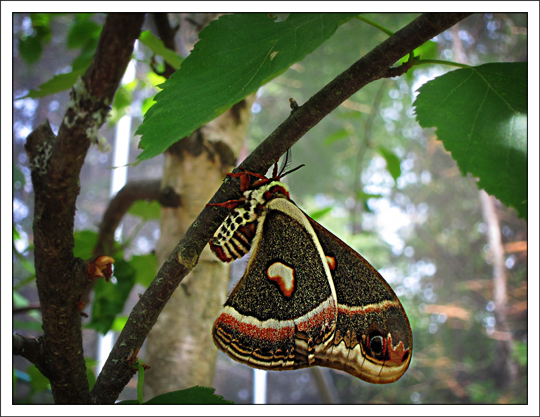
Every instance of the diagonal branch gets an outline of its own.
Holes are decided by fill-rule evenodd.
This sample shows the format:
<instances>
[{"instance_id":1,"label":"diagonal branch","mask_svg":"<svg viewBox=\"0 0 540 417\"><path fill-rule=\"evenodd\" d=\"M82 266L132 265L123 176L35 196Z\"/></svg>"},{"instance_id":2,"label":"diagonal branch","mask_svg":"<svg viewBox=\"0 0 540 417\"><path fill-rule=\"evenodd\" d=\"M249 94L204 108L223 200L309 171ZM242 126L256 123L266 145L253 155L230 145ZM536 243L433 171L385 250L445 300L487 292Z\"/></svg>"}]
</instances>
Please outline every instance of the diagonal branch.
<instances>
[{"instance_id":1,"label":"diagonal branch","mask_svg":"<svg viewBox=\"0 0 540 417\"><path fill-rule=\"evenodd\" d=\"M424 43L466 17L466 13L437 13L435 14L424 14L379 45L336 78L316 94L305 104L294 111L241 165L249 171L265 173L272 164L309 130L350 96L369 83L389 75L393 76L400 73L393 70L389 73L390 66ZM102 404L109 404L114 402L133 374L132 368L127 360L133 352L140 348L163 308L181 281L197 263L200 253L227 214L226 210L206 207L192 224L159 271L156 277L133 309L126 325L120 335L92 391L92 402ZM237 198L241 195L236 181L229 178L222 185L210 202L215 203Z\"/></svg>"},{"instance_id":2,"label":"diagonal branch","mask_svg":"<svg viewBox=\"0 0 540 417\"><path fill-rule=\"evenodd\" d=\"M79 193L79 179L80 171L90 144L97 141L97 131L104 121L110 105L133 52L134 41L138 38L145 14L110 14L107 18L92 62L83 77L77 81L71 93L71 98L57 137L52 131L48 122L44 122L28 136L25 148L29 156L32 180L35 196L34 233L36 280L42 313L44 334L40 341L41 355L36 356L38 369L50 380L55 403L89 403L90 395L82 346L80 313L75 304L90 282L86 275L87 266L84 261L73 256L73 229L76 199Z\"/></svg>"},{"instance_id":3,"label":"diagonal branch","mask_svg":"<svg viewBox=\"0 0 540 417\"><path fill-rule=\"evenodd\" d=\"M95 256L103 254L113 256L112 249L113 251L114 234L120 222L132 204L139 200L159 200L161 195L160 192L160 179L154 180L145 180L129 182L121 189L118 192L110 202L103 216L99 231L98 240L93 252Z\"/></svg>"}]
</instances>

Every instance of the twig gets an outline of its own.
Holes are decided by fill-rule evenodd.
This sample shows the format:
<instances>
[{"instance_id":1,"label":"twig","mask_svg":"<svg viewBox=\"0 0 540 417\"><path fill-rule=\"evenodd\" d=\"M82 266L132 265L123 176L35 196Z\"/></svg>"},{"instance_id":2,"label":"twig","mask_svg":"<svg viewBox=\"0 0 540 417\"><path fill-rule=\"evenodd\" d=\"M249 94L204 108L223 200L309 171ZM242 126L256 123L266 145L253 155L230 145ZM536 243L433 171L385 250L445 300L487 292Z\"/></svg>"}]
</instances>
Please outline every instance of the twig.
<instances>
[{"instance_id":1,"label":"twig","mask_svg":"<svg viewBox=\"0 0 540 417\"><path fill-rule=\"evenodd\" d=\"M100 226L97 243L94 249L94 255L107 254L112 255L112 251L114 239L114 233L125 214L133 203L139 200L160 200L160 180L142 180L127 183L115 196L110 202L104 214L102 222Z\"/></svg>"},{"instance_id":2,"label":"twig","mask_svg":"<svg viewBox=\"0 0 540 417\"><path fill-rule=\"evenodd\" d=\"M25 307L15 308L13 309L12 313L13 315L18 314L22 314L31 311L36 310L40 310L41 308L42 307L38 304L33 304L35 305L30 305Z\"/></svg>"}]
</instances>

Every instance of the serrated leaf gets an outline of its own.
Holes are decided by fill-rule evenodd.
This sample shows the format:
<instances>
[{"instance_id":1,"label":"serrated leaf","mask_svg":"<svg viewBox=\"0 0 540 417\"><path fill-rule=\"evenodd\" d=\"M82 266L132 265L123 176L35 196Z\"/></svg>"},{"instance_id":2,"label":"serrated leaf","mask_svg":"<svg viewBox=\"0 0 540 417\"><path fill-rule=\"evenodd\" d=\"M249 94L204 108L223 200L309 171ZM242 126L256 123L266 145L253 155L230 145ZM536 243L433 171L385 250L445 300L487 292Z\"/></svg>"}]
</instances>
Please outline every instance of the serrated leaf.
<instances>
[{"instance_id":1,"label":"serrated leaf","mask_svg":"<svg viewBox=\"0 0 540 417\"><path fill-rule=\"evenodd\" d=\"M469 173L479 178L478 187L493 195L506 205L514 207L520 217L527 220L527 63L491 63L450 72L423 85L415 102L417 119L422 128L437 127L436 134L456 161L463 175Z\"/></svg>"},{"instance_id":2,"label":"serrated leaf","mask_svg":"<svg viewBox=\"0 0 540 417\"><path fill-rule=\"evenodd\" d=\"M153 220L159 220L161 215L161 205L156 201L147 202L142 200L138 200L129 208L128 213L137 216L141 217L144 221Z\"/></svg>"},{"instance_id":3,"label":"serrated leaf","mask_svg":"<svg viewBox=\"0 0 540 417\"><path fill-rule=\"evenodd\" d=\"M401 169L400 164L401 162L398 156L393 152L382 146L378 148L380 154L386 161L386 167L396 183L397 183L397 180L401 174Z\"/></svg>"},{"instance_id":4,"label":"serrated leaf","mask_svg":"<svg viewBox=\"0 0 540 417\"><path fill-rule=\"evenodd\" d=\"M154 54L162 56L165 60L170 65L176 70L180 68L183 58L171 50L166 47L161 40L156 37L149 31L143 31L139 37L139 41L151 49Z\"/></svg>"},{"instance_id":5,"label":"serrated leaf","mask_svg":"<svg viewBox=\"0 0 540 417\"><path fill-rule=\"evenodd\" d=\"M139 161L151 158L165 151L170 145L187 136L200 126L212 120L267 82L279 75L294 63L301 60L332 35L339 25L352 18L355 14L320 13L316 14L301 13L291 14L286 21L276 22L265 13L222 15L199 33L200 40L178 70L162 86L163 90L155 96L156 104L148 110L136 133L142 136L139 146L144 151L137 157Z\"/></svg>"},{"instance_id":6,"label":"serrated leaf","mask_svg":"<svg viewBox=\"0 0 540 417\"><path fill-rule=\"evenodd\" d=\"M26 96L20 98L24 98L28 97L33 98L39 98L44 97L48 95L55 94L59 92L64 91L71 88L75 83L78 77L84 74L87 68L80 68L69 73L56 75L50 80L44 83L39 86L39 90L30 90Z\"/></svg>"},{"instance_id":7,"label":"serrated leaf","mask_svg":"<svg viewBox=\"0 0 540 417\"><path fill-rule=\"evenodd\" d=\"M226 400L221 396L214 394L215 390L214 388L195 386L187 389L171 392L159 395L144 403L146 405L184 405L192 404L194 405L201 404L225 405L234 404L234 402ZM127 400L116 403L122 405L139 404L137 400Z\"/></svg>"}]
</instances>

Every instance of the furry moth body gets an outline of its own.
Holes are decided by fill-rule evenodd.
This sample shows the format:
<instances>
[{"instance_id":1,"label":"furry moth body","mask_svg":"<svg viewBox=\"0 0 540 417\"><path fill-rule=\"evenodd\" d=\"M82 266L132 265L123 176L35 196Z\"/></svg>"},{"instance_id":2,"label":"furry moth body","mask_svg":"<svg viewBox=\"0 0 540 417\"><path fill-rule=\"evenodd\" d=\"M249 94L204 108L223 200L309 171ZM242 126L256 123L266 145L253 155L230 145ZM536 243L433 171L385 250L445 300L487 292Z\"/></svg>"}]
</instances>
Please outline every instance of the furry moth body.
<instances>
[{"instance_id":1,"label":"furry moth body","mask_svg":"<svg viewBox=\"0 0 540 417\"><path fill-rule=\"evenodd\" d=\"M235 176L255 176L259 179L252 185L242 177L243 198L214 205L229 208L231 212L210 241L210 247L220 260L227 262L240 258L252 248L252 253L244 275L231 293L214 324L213 339L218 348L235 360L257 368L275 370L297 369L317 365L343 370L365 381L382 384L396 381L405 373L410 362L412 350L412 334L406 314L398 298L380 274L359 254L300 210L289 198L288 187L279 181L274 170L274 178L269 179L254 173L231 174Z\"/></svg>"}]
</instances>

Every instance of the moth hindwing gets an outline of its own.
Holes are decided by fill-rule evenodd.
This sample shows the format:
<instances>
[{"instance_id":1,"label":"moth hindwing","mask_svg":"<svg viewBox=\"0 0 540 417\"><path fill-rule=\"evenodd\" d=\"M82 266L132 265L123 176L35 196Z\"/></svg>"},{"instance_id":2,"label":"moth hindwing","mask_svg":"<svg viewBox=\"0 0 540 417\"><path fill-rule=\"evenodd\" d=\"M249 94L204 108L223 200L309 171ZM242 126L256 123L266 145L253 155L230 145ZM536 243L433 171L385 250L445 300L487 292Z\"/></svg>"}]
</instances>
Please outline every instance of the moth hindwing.
<instances>
[{"instance_id":1,"label":"moth hindwing","mask_svg":"<svg viewBox=\"0 0 540 417\"><path fill-rule=\"evenodd\" d=\"M390 286L373 266L359 254L315 221L309 218L330 265L338 302L338 320L332 344L316 358L315 364L345 371L367 382L383 384L396 381L407 371L411 358L413 341L411 328L404 309Z\"/></svg>"},{"instance_id":2,"label":"moth hindwing","mask_svg":"<svg viewBox=\"0 0 540 417\"><path fill-rule=\"evenodd\" d=\"M243 276L228 298L214 325L213 338L218 347L234 359L257 368L277 370L295 369L317 365L343 370L363 380L374 383L392 383L402 376L410 362L412 350L412 334L406 314L399 300L384 279L363 257L305 214L290 200L287 186L278 181L279 177L270 179L255 174L259 179L253 186L245 188L243 199L217 204L233 210L209 242L212 250L224 263L240 258L252 248L252 254Z\"/></svg>"}]
</instances>

